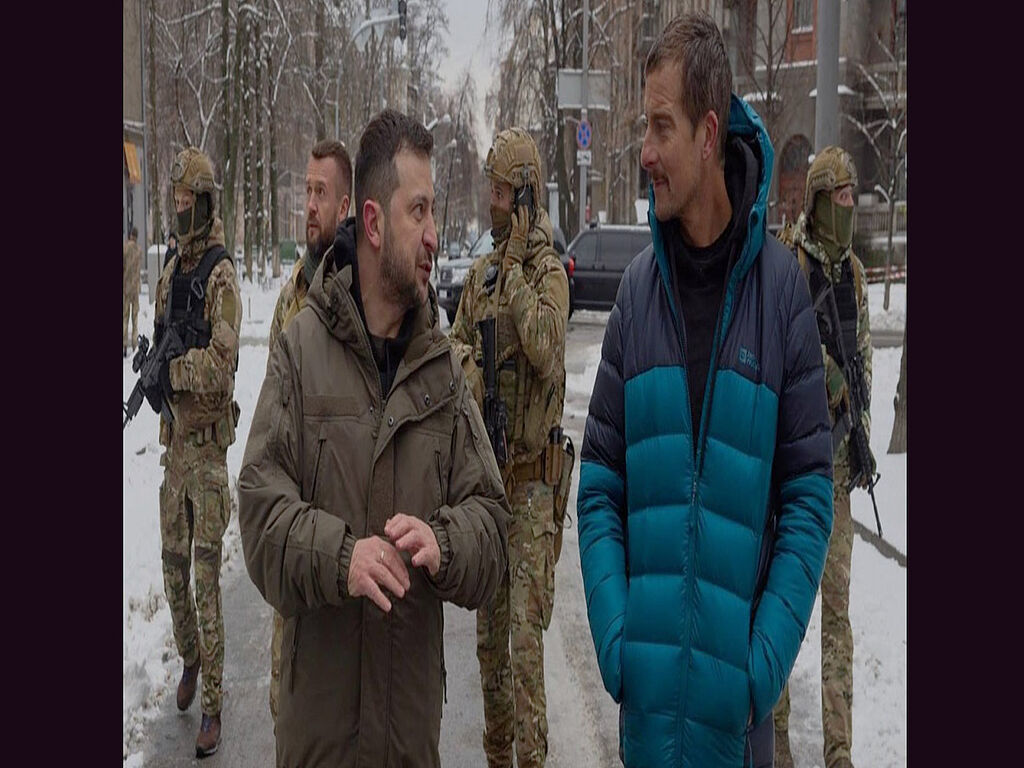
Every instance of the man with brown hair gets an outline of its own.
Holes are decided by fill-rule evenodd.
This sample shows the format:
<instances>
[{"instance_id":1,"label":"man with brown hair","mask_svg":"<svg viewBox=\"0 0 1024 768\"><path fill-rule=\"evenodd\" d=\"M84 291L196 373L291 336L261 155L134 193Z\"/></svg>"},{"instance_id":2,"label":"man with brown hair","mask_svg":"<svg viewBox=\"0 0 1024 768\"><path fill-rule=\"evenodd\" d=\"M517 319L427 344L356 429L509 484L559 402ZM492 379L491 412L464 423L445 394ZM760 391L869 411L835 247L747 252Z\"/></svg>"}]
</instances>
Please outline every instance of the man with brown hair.
<instances>
[{"instance_id":1,"label":"man with brown hair","mask_svg":"<svg viewBox=\"0 0 1024 768\"><path fill-rule=\"evenodd\" d=\"M674 18L651 49L645 67L643 166L651 178L649 215L653 243L626 268L608 322L584 435L577 506L581 563L589 620L603 683L620 708L620 742L624 765L723 768L771 766L773 754L771 711L796 658L822 574L832 521L831 439L819 340L807 284L790 252L764 230L774 151L759 116L731 92L731 74L722 35L709 15L699 12Z\"/></svg>"},{"instance_id":2,"label":"man with brown hair","mask_svg":"<svg viewBox=\"0 0 1024 768\"><path fill-rule=\"evenodd\" d=\"M430 160L433 140L421 123L387 109L370 121L361 139L355 165L356 218L344 221L311 281L305 304L274 343L245 451L239 481L239 520L246 566L258 590L284 618L280 698L275 731L278 766L440 765L438 746L444 684L443 600L474 610L494 595L507 564L507 532L510 510L482 420L460 366L438 324L438 308L429 277L437 244Z\"/></svg>"},{"instance_id":3,"label":"man with brown hair","mask_svg":"<svg viewBox=\"0 0 1024 768\"><path fill-rule=\"evenodd\" d=\"M269 346L272 351L280 333L305 305L308 288L324 254L333 244L337 228L345 218L349 208L352 174L352 166L349 154L341 142L334 140L322 140L312 148L306 171L306 254L297 259L291 275L282 288L276 304L269 334ZM276 610L274 614L271 653L270 709L275 725L278 709L283 618Z\"/></svg>"}]
</instances>

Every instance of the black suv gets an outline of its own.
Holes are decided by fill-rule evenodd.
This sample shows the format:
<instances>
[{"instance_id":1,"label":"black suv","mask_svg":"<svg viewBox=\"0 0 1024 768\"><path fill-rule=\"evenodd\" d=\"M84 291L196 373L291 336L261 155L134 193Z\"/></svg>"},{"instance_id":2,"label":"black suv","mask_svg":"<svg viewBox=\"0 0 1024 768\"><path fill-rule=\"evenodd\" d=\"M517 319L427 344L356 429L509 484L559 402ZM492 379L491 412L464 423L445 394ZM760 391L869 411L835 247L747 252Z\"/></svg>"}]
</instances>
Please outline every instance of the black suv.
<instances>
[{"instance_id":1,"label":"black suv","mask_svg":"<svg viewBox=\"0 0 1024 768\"><path fill-rule=\"evenodd\" d=\"M570 315L577 309L610 310L613 306L621 277L626 267L635 256L653 242L649 226L609 225L597 225L580 232L568 246L565 261L570 283Z\"/></svg>"}]
</instances>

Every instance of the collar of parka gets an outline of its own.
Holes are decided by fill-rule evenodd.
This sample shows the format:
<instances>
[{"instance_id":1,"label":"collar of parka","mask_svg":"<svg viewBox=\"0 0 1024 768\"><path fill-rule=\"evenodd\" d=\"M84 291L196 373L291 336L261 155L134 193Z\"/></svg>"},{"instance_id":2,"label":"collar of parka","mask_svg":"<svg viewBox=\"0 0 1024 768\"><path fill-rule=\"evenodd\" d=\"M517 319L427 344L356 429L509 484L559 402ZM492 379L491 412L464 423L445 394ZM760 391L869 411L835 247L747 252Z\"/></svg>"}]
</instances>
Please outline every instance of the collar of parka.
<instances>
[{"instance_id":1,"label":"collar of parka","mask_svg":"<svg viewBox=\"0 0 1024 768\"><path fill-rule=\"evenodd\" d=\"M358 283L358 260L356 255L354 218L350 217L339 229L334 243L324 255L308 290L306 301L333 337L342 343L354 347L365 364L376 375L376 365L370 343L370 335L366 324ZM436 294L433 286L428 285L428 301L409 311L414 313L410 326L410 338L397 372L393 388L427 362L450 350L449 339L439 328L439 312ZM454 380L446 376L444 382L436 382L438 393L423 393L430 395L430 403L437 404L443 396L454 393Z\"/></svg>"}]
</instances>

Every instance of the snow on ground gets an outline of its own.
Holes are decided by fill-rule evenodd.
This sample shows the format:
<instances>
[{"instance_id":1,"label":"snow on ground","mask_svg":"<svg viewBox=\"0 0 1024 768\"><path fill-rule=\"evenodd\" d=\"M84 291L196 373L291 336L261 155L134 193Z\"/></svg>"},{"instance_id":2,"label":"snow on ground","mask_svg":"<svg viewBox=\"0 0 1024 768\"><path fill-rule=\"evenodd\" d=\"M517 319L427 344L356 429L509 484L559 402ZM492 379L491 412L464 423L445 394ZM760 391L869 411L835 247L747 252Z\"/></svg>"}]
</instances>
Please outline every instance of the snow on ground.
<instances>
[{"instance_id":1,"label":"snow on ground","mask_svg":"<svg viewBox=\"0 0 1024 768\"><path fill-rule=\"evenodd\" d=\"M853 764L883 767L907 765L907 570L882 554L859 536L855 536L851 566L850 615L854 641ZM875 490L884 537L902 553L907 554L907 454L886 455L894 417L893 399L899 375L901 347L873 349L872 412L871 446L882 476ZM813 745L814 765L823 766L821 725L820 650L821 612L819 595L809 627L791 676L791 703L790 738L796 755L800 745ZM856 489L850 498L853 518L875 532L875 520L868 492Z\"/></svg>"},{"instance_id":2,"label":"snow on ground","mask_svg":"<svg viewBox=\"0 0 1024 768\"><path fill-rule=\"evenodd\" d=\"M141 764L141 753L136 751L146 720L156 714L157 698L173 691L181 670L171 631L171 619L164 595L161 569L158 496L163 471L159 465L158 418L145 403L123 434L123 757L127 766ZM876 766L906 765L907 571L856 536L851 567L851 618L854 635L854 764ZM237 517L237 479L252 416L265 371L270 320L281 282L289 274L286 267L281 279L269 281L268 288L242 283L243 319L235 398L242 407L237 439L226 455L233 508L224 543L224 562L233 568L242 560ZM893 398L898 380L901 348L873 349L872 416L871 442L882 477L875 491L885 539L907 554L907 455L886 455L894 414ZM791 740L796 750L811 743L821 765L820 687L820 597L792 674ZM882 284L868 286L872 328L902 328L905 321L906 285L893 284L889 313L882 313ZM585 371L567 374L567 389L590 394L600 360L600 343L589 346ZM874 531L874 518L868 493L857 489L852 496L853 517ZM154 309L143 294L139 315L140 331L151 337ZM137 378L129 360L123 360L123 396L126 400ZM573 323L603 321L608 313L574 313ZM442 328L448 328L442 312Z\"/></svg>"},{"instance_id":3,"label":"snow on ground","mask_svg":"<svg viewBox=\"0 0 1024 768\"><path fill-rule=\"evenodd\" d=\"M146 718L155 714L157 698L174 689L181 672L181 663L173 640L170 614L163 591L158 497L164 471L158 462L163 451L158 439L158 417L146 402L123 432L123 756L131 765L137 758L133 748L140 740ZM286 265L281 279L269 281L266 289L243 281L241 288L243 315L238 369L234 396L242 409L235 443L228 449L227 462L233 509L224 541L223 562L233 564L242 560L237 515L237 479L254 408L264 376L270 323L282 280L290 273ZM145 294L140 299L139 330L152 340L153 308ZM123 399L127 399L137 380L129 359L123 361Z\"/></svg>"},{"instance_id":4,"label":"snow on ground","mask_svg":"<svg viewBox=\"0 0 1024 768\"><path fill-rule=\"evenodd\" d=\"M890 286L890 299L888 312L883 309L884 299L884 283L871 283L868 287L868 297L870 321L870 329L875 330L903 330L906 322L906 282L898 283L892 282Z\"/></svg>"}]
</instances>

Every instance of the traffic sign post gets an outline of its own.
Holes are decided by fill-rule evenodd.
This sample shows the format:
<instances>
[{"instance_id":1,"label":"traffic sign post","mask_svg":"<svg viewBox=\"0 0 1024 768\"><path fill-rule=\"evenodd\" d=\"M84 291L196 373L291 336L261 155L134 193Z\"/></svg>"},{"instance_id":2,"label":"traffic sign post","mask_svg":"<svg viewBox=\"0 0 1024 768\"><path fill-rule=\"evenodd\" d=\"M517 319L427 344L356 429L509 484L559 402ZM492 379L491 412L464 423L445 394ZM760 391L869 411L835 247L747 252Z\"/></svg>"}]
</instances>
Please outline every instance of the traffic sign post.
<instances>
[{"instance_id":1,"label":"traffic sign post","mask_svg":"<svg viewBox=\"0 0 1024 768\"><path fill-rule=\"evenodd\" d=\"M578 125L576 133L576 139L579 150L586 150L590 148L592 137L592 131L591 126L588 120L582 119Z\"/></svg>"}]
</instances>

